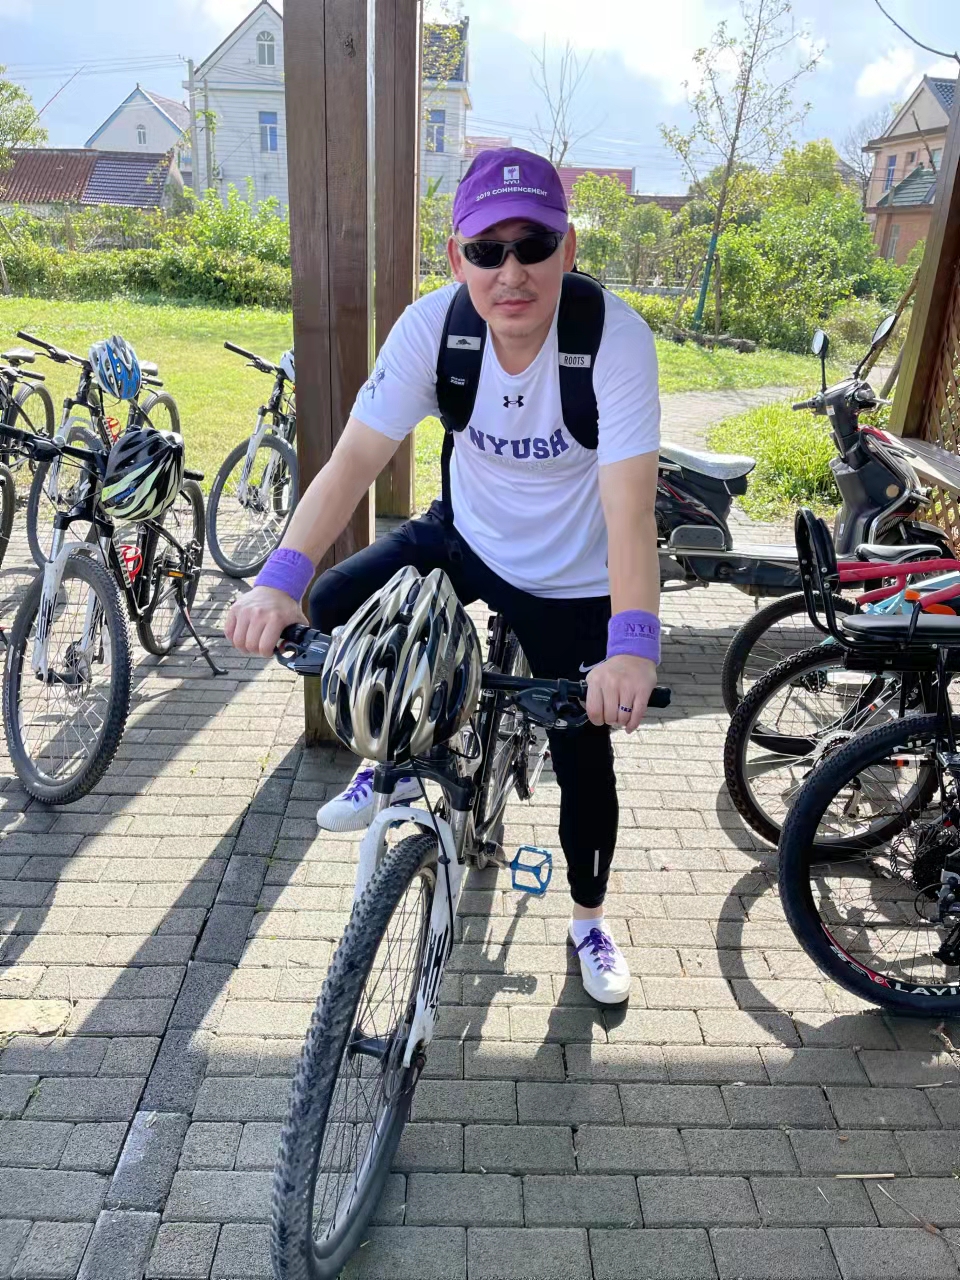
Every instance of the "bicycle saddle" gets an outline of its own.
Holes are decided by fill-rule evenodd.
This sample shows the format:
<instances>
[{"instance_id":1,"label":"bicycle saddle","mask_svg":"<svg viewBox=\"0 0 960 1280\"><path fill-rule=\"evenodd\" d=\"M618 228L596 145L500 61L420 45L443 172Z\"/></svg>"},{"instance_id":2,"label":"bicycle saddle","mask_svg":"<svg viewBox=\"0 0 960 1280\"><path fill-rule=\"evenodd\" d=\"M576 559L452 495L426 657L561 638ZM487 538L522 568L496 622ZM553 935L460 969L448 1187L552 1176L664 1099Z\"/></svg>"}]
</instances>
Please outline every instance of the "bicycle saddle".
<instances>
[{"instance_id":1,"label":"bicycle saddle","mask_svg":"<svg viewBox=\"0 0 960 1280\"><path fill-rule=\"evenodd\" d=\"M897 564L915 560L940 558L941 548L933 544L891 545L868 543L860 543L855 550L855 557L862 561L879 561L891 564Z\"/></svg>"},{"instance_id":2,"label":"bicycle saddle","mask_svg":"<svg viewBox=\"0 0 960 1280\"><path fill-rule=\"evenodd\" d=\"M153 362L139 361L141 373L153 377L157 376L159 369L157 364Z\"/></svg>"},{"instance_id":3,"label":"bicycle saddle","mask_svg":"<svg viewBox=\"0 0 960 1280\"><path fill-rule=\"evenodd\" d=\"M19 348L15 348L4 352L0 352L0 359L15 367L23 363L34 363L36 358L35 352L25 349Z\"/></svg>"}]
</instances>

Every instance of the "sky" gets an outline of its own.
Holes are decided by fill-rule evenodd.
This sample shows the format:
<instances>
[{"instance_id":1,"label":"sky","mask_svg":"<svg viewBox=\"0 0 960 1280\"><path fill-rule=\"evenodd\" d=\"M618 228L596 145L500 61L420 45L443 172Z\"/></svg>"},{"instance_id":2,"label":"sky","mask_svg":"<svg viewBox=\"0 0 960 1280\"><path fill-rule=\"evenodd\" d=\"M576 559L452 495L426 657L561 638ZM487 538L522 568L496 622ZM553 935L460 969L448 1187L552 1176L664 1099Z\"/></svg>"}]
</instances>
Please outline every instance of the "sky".
<instances>
[{"instance_id":1,"label":"sky","mask_svg":"<svg viewBox=\"0 0 960 1280\"><path fill-rule=\"evenodd\" d=\"M689 118L684 84L693 74L692 56L721 19L736 17L732 0L485 0L445 0L470 19L470 131L477 134L511 136L518 145L534 145L532 131L544 108L531 79L532 57L547 39L548 60L555 60L566 39L588 63L577 102L577 122L586 134L573 153L572 163L635 167L638 190L661 193L684 191L688 180L679 161L663 147L658 125L683 125ZM250 0L151 0L149 20L118 24L117 0L81 0L67 0L0 0L0 64L29 90L39 110L76 70L83 68L42 113L53 146L80 146L136 84L174 98L183 98L187 57L199 63L252 7ZM893 101L902 101L925 72L956 75L957 67L913 47L883 16L872 0L794 0L794 15L808 45L824 48L819 68L801 81L797 97L812 106L797 135L799 141L827 136L838 144L849 127ZM945 50L960 49L960 6L956 0L885 0L885 6L922 41Z\"/></svg>"}]
</instances>

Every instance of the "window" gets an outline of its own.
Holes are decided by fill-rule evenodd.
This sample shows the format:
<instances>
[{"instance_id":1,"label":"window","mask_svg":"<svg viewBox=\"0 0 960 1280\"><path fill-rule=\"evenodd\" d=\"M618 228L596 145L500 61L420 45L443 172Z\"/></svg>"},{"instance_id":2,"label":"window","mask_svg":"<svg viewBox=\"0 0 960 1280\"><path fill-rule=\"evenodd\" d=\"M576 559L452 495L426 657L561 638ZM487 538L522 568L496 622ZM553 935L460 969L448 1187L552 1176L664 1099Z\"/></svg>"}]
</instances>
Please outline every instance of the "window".
<instances>
[{"instance_id":1,"label":"window","mask_svg":"<svg viewBox=\"0 0 960 1280\"><path fill-rule=\"evenodd\" d=\"M147 142L147 135L145 125L137 125L137 144L140 146L146 146Z\"/></svg>"},{"instance_id":2,"label":"window","mask_svg":"<svg viewBox=\"0 0 960 1280\"><path fill-rule=\"evenodd\" d=\"M888 190L893 184L895 174L897 159L896 155L891 155L887 157L887 162L884 183L884 190Z\"/></svg>"},{"instance_id":3,"label":"window","mask_svg":"<svg viewBox=\"0 0 960 1280\"><path fill-rule=\"evenodd\" d=\"M427 135L426 143L428 151L444 152L446 112L442 110L430 110L428 114Z\"/></svg>"},{"instance_id":4,"label":"window","mask_svg":"<svg viewBox=\"0 0 960 1280\"><path fill-rule=\"evenodd\" d=\"M259 115L260 135L260 148L262 152L274 152L278 150L277 112L268 112L260 111Z\"/></svg>"},{"instance_id":5,"label":"window","mask_svg":"<svg viewBox=\"0 0 960 1280\"><path fill-rule=\"evenodd\" d=\"M908 171L915 165L917 155L916 151L907 152L905 166Z\"/></svg>"},{"instance_id":6,"label":"window","mask_svg":"<svg viewBox=\"0 0 960 1280\"><path fill-rule=\"evenodd\" d=\"M257 47L257 62L259 66L275 66L275 39L272 33L264 31L258 34L256 39Z\"/></svg>"},{"instance_id":7,"label":"window","mask_svg":"<svg viewBox=\"0 0 960 1280\"><path fill-rule=\"evenodd\" d=\"M937 148L932 151L933 167L936 171L939 171L942 152L942 148Z\"/></svg>"},{"instance_id":8,"label":"window","mask_svg":"<svg viewBox=\"0 0 960 1280\"><path fill-rule=\"evenodd\" d=\"M889 231L885 256L889 260L893 261L896 255L901 229L899 224L892 224Z\"/></svg>"}]
</instances>

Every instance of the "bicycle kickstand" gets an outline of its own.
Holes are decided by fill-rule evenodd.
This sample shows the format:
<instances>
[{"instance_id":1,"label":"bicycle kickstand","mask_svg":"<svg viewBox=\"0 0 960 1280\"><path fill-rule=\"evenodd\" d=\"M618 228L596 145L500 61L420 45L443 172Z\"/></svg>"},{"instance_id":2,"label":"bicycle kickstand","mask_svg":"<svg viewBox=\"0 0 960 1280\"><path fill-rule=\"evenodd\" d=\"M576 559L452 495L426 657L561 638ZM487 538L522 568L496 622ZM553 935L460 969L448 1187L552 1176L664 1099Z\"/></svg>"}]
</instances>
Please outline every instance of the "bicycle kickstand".
<instances>
[{"instance_id":1,"label":"bicycle kickstand","mask_svg":"<svg viewBox=\"0 0 960 1280\"><path fill-rule=\"evenodd\" d=\"M191 618L189 610L183 600L177 600L178 607L187 629L199 648L201 653L211 670L214 676L228 674L227 669L217 665L212 656L209 649L205 644L196 630Z\"/></svg>"}]
</instances>

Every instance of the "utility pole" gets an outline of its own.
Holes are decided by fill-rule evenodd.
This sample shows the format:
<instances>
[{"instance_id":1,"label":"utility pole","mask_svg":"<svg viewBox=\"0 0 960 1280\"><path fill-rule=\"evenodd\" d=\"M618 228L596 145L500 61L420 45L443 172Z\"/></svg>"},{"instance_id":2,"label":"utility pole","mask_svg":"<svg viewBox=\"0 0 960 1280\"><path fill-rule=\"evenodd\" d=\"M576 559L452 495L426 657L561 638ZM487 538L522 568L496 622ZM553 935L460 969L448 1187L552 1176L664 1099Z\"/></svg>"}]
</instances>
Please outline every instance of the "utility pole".
<instances>
[{"instance_id":1,"label":"utility pole","mask_svg":"<svg viewBox=\"0 0 960 1280\"><path fill-rule=\"evenodd\" d=\"M209 105L208 82L205 75L203 83L204 111L205 162L206 166L206 187L212 187L214 182L213 163L213 135Z\"/></svg>"},{"instance_id":2,"label":"utility pole","mask_svg":"<svg viewBox=\"0 0 960 1280\"><path fill-rule=\"evenodd\" d=\"M191 180L194 193L202 193L203 187L200 182L199 147L199 133L197 123L194 66L193 59L187 59L188 79L187 84L191 142Z\"/></svg>"}]
</instances>

